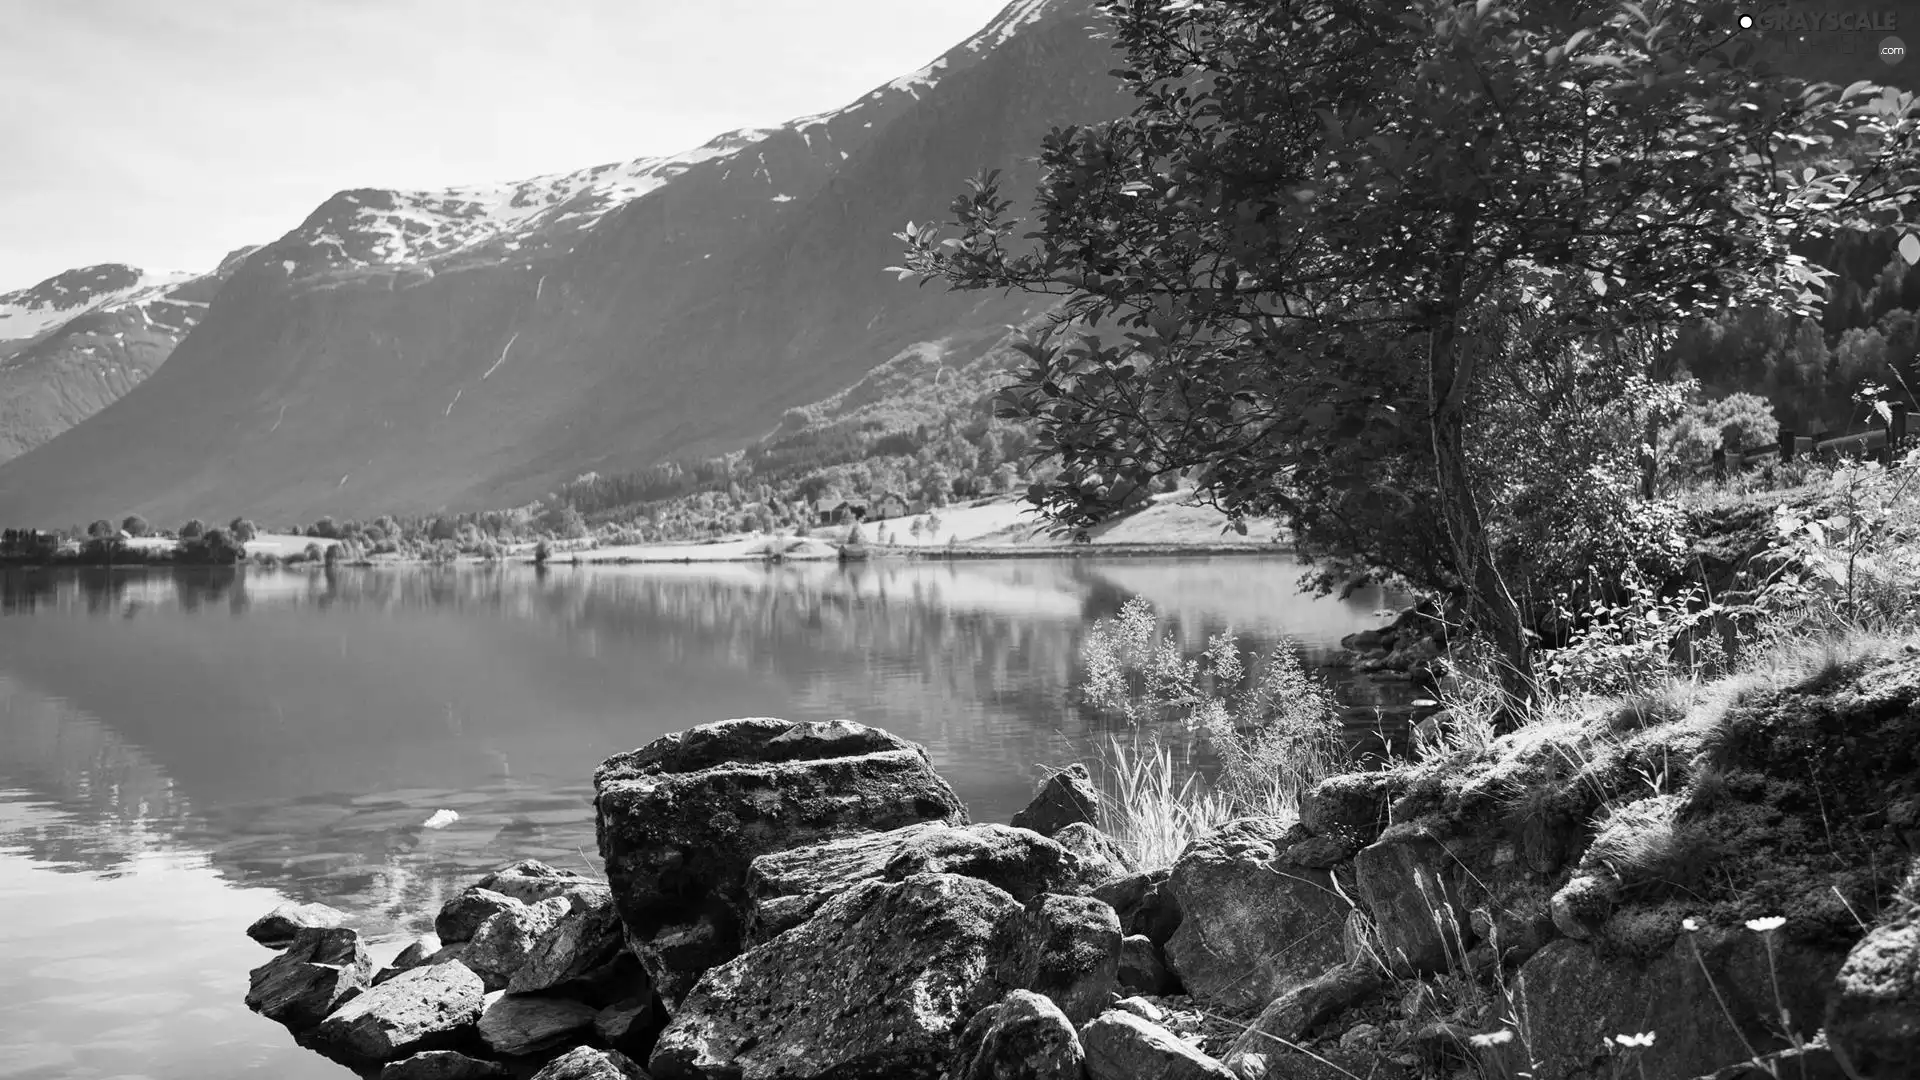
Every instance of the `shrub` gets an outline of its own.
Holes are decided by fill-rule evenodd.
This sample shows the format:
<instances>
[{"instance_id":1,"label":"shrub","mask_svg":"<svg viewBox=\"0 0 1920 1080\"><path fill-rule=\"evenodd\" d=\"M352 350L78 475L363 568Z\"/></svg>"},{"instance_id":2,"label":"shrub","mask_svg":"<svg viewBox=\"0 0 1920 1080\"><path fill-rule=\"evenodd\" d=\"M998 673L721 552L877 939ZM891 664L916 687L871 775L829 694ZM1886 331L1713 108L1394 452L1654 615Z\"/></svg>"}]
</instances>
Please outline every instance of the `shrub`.
<instances>
[{"instance_id":1,"label":"shrub","mask_svg":"<svg viewBox=\"0 0 1920 1080\"><path fill-rule=\"evenodd\" d=\"M537 565L545 564L550 559L552 552L551 546L547 540L543 539L536 544L532 561Z\"/></svg>"},{"instance_id":2,"label":"shrub","mask_svg":"<svg viewBox=\"0 0 1920 1080\"><path fill-rule=\"evenodd\" d=\"M316 542L310 542L304 550L303 557L306 561L315 562L323 560L324 556L324 551L321 545Z\"/></svg>"},{"instance_id":3,"label":"shrub","mask_svg":"<svg viewBox=\"0 0 1920 1080\"><path fill-rule=\"evenodd\" d=\"M1750 449L1772 443L1777 439L1779 425L1766 398L1750 393L1735 393L1716 401L1697 401L1688 405L1676 419L1659 430L1656 443L1657 459L1663 472L1673 477L1695 477L1703 475L1709 470L1714 452L1725 445L1738 449Z\"/></svg>"}]
</instances>

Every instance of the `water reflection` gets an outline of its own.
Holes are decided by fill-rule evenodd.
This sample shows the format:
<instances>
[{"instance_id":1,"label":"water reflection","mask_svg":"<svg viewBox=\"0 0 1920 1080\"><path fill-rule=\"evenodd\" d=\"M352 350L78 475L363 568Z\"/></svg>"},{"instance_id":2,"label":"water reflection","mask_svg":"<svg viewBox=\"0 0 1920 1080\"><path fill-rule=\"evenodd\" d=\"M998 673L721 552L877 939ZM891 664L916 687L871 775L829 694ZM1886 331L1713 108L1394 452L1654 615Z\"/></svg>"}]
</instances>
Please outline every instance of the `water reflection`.
<instances>
[{"instance_id":1,"label":"water reflection","mask_svg":"<svg viewBox=\"0 0 1920 1080\"><path fill-rule=\"evenodd\" d=\"M922 742L980 820L1004 820L1025 801L1038 765L1085 758L1101 727L1075 706L1079 649L1086 627L1138 594L1176 615L1190 645L1229 625L1263 644L1287 633L1317 653L1362 626L1392 597L1363 593L1344 603L1296 595L1297 567L1280 560L1218 559L1095 562L1085 560L833 565L363 570L296 573L239 570L0 572L0 790L0 869L91 878L91 889L121 890L122 923L97 922L90 932L140 942L156 858L173 872L342 907L374 935L424 928L448 892L497 864L526 856L593 870L590 772L603 757L688 725L732 716L853 717ZM227 970L220 1000L193 1000L191 1008L225 1010L265 1054L286 1036L237 1005L250 956ZM227 949L246 921L236 915L179 932L204 935L204 955ZM45 990L32 971L0 971L0 1001L26 999ZM188 1075L162 1034L153 1035L151 1075ZM423 827L438 808L461 815L443 831ZM44 915L32 907L11 916L31 923Z\"/></svg>"}]
</instances>

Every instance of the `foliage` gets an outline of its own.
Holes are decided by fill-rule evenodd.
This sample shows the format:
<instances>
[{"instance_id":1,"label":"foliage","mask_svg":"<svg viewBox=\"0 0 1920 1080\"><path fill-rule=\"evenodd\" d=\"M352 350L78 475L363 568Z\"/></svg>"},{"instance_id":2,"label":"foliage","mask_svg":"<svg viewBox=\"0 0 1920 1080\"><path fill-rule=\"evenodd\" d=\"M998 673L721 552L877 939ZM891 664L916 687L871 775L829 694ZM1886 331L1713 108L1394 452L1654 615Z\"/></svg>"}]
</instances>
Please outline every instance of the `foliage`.
<instances>
[{"instance_id":1,"label":"foliage","mask_svg":"<svg viewBox=\"0 0 1920 1080\"><path fill-rule=\"evenodd\" d=\"M142 537L148 534L149 528L147 521L139 515L135 514L125 517L120 528L131 537Z\"/></svg>"},{"instance_id":2,"label":"foliage","mask_svg":"<svg viewBox=\"0 0 1920 1080\"><path fill-rule=\"evenodd\" d=\"M237 542L244 543L253 539L257 534L257 528L251 520L241 517L237 517L228 525L228 532Z\"/></svg>"},{"instance_id":3,"label":"foliage","mask_svg":"<svg viewBox=\"0 0 1920 1080\"><path fill-rule=\"evenodd\" d=\"M1696 478L1706 475L1711 467L1714 453L1724 447L1738 451L1773 445L1777 437L1778 424L1766 399L1756 394L1737 392L1716 400L1695 399L1671 422L1660 428L1655 451L1663 474L1684 478Z\"/></svg>"},{"instance_id":4,"label":"foliage","mask_svg":"<svg viewBox=\"0 0 1920 1080\"><path fill-rule=\"evenodd\" d=\"M200 519L194 518L181 525L177 534L178 538L183 541L199 538L206 532L206 526Z\"/></svg>"},{"instance_id":5,"label":"foliage","mask_svg":"<svg viewBox=\"0 0 1920 1080\"><path fill-rule=\"evenodd\" d=\"M1064 468L1028 497L1066 530L1107 518L1129 489L1176 469L1202 466L1201 488L1234 513L1288 512L1330 488L1374 483L1373 462L1430 442L1433 501L1446 528L1452 575L1470 591L1482 628L1498 640L1513 689L1530 697L1526 642L1480 506L1492 462L1466 436L1489 418L1487 384L1573 350L1597 351L1605 375L1632 369L1664 328L1718 311L1728 300L1775 297L1803 315L1816 308L1823 274L1791 243L1838 228L1873 229L1898 222L1915 154L1914 102L1870 87L1806 87L1756 67L1753 44L1691 6L1512 3L1191 3L1115 0L1106 4L1139 108L1118 122L1052 131L1042 145L1035 249L1019 250L994 173L976 178L952 206L958 236L908 223L905 276L959 288L1018 288L1068 297L1056 330L1032 342L1007 415L1027 419ZM1863 160L1806 165L1807 148L1831 146L1836 124L1867 147ZM1126 340L1112 345L1089 333L1103 318L1118 321Z\"/></svg>"},{"instance_id":6,"label":"foliage","mask_svg":"<svg viewBox=\"0 0 1920 1080\"><path fill-rule=\"evenodd\" d=\"M186 536L184 528L174 556L176 562L184 564L229 565L247 558L243 543L234 538L230 531L217 527L198 532L192 536Z\"/></svg>"}]
</instances>

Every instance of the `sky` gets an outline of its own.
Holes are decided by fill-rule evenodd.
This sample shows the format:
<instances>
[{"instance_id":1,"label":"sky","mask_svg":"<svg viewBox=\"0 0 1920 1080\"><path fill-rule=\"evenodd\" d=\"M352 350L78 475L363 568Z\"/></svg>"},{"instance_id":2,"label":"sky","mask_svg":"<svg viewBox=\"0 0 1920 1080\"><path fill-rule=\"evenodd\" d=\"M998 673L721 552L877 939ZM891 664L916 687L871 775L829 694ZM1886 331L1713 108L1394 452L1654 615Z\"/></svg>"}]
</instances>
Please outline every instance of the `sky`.
<instances>
[{"instance_id":1,"label":"sky","mask_svg":"<svg viewBox=\"0 0 1920 1080\"><path fill-rule=\"evenodd\" d=\"M0 292L25 287L70 268L113 261L152 270L209 270L233 248L276 240L336 191L358 187L423 188L515 179L691 149L722 132L834 109L929 62L991 21L1003 0L0 0Z\"/></svg>"}]
</instances>

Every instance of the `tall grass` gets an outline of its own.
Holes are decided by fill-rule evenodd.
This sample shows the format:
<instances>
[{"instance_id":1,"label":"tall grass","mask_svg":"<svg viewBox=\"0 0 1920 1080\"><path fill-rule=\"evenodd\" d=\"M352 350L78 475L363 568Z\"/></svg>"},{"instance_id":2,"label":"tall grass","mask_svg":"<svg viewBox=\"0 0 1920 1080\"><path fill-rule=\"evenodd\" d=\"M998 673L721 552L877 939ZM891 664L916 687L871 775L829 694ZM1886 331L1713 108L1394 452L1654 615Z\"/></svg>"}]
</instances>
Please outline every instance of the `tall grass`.
<instances>
[{"instance_id":1,"label":"tall grass","mask_svg":"<svg viewBox=\"0 0 1920 1080\"><path fill-rule=\"evenodd\" d=\"M1200 655L1189 656L1172 628L1146 600L1129 600L1116 618L1096 621L1083 645L1086 702L1098 712L1127 722L1129 734L1111 739L1101 754L1101 782L1108 792L1105 829L1149 866L1167 865L1191 839L1230 819L1246 816L1291 817L1301 789L1337 770L1343 758L1337 707L1325 684L1302 668L1293 642L1285 641L1265 656L1246 653L1230 629L1213 635ZM1177 756L1162 734L1175 729L1188 733L1217 763L1217 775L1209 780L1185 754Z\"/></svg>"}]
</instances>

